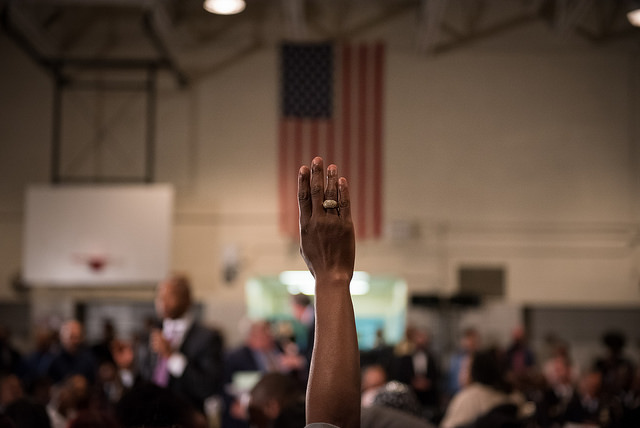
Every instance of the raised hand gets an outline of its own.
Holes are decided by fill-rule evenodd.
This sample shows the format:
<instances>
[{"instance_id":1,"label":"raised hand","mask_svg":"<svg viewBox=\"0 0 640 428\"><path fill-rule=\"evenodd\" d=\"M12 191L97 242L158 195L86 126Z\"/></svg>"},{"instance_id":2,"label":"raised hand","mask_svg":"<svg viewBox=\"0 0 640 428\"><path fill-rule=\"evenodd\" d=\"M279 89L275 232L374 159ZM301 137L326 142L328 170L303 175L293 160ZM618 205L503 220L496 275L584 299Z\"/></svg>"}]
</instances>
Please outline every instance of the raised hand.
<instances>
[{"instance_id":1,"label":"raised hand","mask_svg":"<svg viewBox=\"0 0 640 428\"><path fill-rule=\"evenodd\" d=\"M306 411L307 423L324 422L343 428L358 428L360 424L360 374L357 336L349 286L353 274L355 257L355 241L347 180L343 177L339 178L336 165L329 165L325 176L322 157L315 157L310 167L301 166L298 176L298 193L300 224L300 248L302 256L315 279L315 338L307 392Z\"/></svg>"},{"instance_id":2,"label":"raised hand","mask_svg":"<svg viewBox=\"0 0 640 428\"><path fill-rule=\"evenodd\" d=\"M352 221L348 183L345 177L338 178L338 168L333 164L328 166L325 176L322 158L317 157L312 160L311 169L305 165L300 168L298 176L298 194L300 229L300 248L301 254L309 269L316 279L328 284L349 282L353 274L355 254L355 242L354 227ZM334 200L337 204L330 202Z\"/></svg>"}]
</instances>

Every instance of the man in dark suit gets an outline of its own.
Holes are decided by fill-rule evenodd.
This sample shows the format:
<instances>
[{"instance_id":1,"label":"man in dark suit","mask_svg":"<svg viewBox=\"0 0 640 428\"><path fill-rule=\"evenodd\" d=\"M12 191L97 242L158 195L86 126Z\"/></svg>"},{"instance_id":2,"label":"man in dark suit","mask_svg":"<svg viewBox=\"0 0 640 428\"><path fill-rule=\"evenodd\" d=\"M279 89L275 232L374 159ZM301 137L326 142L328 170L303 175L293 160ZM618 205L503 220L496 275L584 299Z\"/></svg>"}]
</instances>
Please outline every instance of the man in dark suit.
<instances>
[{"instance_id":1,"label":"man in dark suit","mask_svg":"<svg viewBox=\"0 0 640 428\"><path fill-rule=\"evenodd\" d=\"M151 352L146 360L141 364L140 373L142 377L162 387L167 387L193 404L198 409L202 411L205 399L221 392L223 376L222 341L218 333L205 327L196 321L193 313L190 309L192 302L189 280L184 275L174 275L159 283L155 302L157 315L162 319L162 328L154 329L151 333L149 340Z\"/></svg>"},{"instance_id":2,"label":"man in dark suit","mask_svg":"<svg viewBox=\"0 0 640 428\"><path fill-rule=\"evenodd\" d=\"M439 371L436 359L429 349L429 336L427 331L419 329L413 326L408 326L406 333L406 339L396 347L396 354L393 361L391 373L393 378L401 382L411 386L421 404L428 410L432 410L438 407L438 392L437 388L439 381Z\"/></svg>"}]
</instances>

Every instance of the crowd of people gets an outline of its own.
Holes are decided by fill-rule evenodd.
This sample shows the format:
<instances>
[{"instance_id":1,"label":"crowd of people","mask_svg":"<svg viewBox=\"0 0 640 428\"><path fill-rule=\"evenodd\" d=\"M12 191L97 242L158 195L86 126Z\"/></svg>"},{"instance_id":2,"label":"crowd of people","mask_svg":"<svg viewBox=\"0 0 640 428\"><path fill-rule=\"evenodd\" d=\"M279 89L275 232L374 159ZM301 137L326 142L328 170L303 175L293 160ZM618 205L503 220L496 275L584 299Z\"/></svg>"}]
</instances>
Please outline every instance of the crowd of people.
<instances>
[{"instance_id":1,"label":"crowd of people","mask_svg":"<svg viewBox=\"0 0 640 428\"><path fill-rule=\"evenodd\" d=\"M349 206L348 186L333 164L325 170L319 157L310 166L301 168L298 178L302 256L316 280L315 302L303 295L292 296L292 312L306 331L302 340L266 320L249 320L244 327L244 341L239 347L227 347L221 333L200 323L192 309L191 287L187 276L175 274L158 284L155 302L158 322L150 322L134 342L121 340L111 322L105 322L102 341L86 344L83 325L79 320L67 320L59 330L40 328L34 333L35 347L25 356L12 347L8 332L0 327L0 428L162 427L227 428L352 427L430 427L455 428L490 427L555 428L577 424L607 428L640 428L640 370L625 354L625 336L611 331L602 340L608 352L594 357L593 364L579 369L572 362L569 343L557 340L550 355L538 359L528 344L525 329L515 328L511 344L505 348L483 346L480 330L470 326L460 333L459 348L446 358L433 352L427 326L408 326L404 339L396 344L378 343L373 350L359 351L348 284L354 271L355 241Z\"/></svg>"}]
</instances>

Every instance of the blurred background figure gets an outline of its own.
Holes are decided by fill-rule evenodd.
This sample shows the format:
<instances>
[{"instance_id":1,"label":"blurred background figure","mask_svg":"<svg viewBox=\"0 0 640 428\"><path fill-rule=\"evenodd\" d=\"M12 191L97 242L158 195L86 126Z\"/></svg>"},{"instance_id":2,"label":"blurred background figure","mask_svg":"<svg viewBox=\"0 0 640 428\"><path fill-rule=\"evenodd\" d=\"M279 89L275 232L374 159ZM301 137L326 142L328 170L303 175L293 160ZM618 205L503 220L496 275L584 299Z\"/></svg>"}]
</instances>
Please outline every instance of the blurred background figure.
<instances>
[{"instance_id":1,"label":"blurred background figure","mask_svg":"<svg viewBox=\"0 0 640 428\"><path fill-rule=\"evenodd\" d=\"M144 379L171 390L176 394L181 396L198 410L203 411L205 399L222 393L223 373L223 346L221 336L215 331L204 326L197 321L192 309L191 285L188 278L183 275L172 275L158 285L155 302L157 315L162 321L162 329L155 328L150 335L150 347L152 351L141 363L139 371Z\"/></svg>"},{"instance_id":2,"label":"blurred background figure","mask_svg":"<svg viewBox=\"0 0 640 428\"><path fill-rule=\"evenodd\" d=\"M536 420L539 425L543 427L560 425L564 424L568 404L573 400L576 394L576 387L577 377L573 368L567 347L558 343L554 354L545 363L542 372L544 382L538 393L538 397L533 397L537 407L536 416Z\"/></svg>"},{"instance_id":3,"label":"blurred background figure","mask_svg":"<svg viewBox=\"0 0 640 428\"><path fill-rule=\"evenodd\" d=\"M93 383L96 379L97 367L96 362L89 348L84 345L84 329L82 324L76 320L69 320L62 325L60 331L60 348L53 358L48 369L48 376L56 383L63 381L73 375L82 375L89 383Z\"/></svg>"},{"instance_id":4,"label":"blurred background figure","mask_svg":"<svg viewBox=\"0 0 640 428\"><path fill-rule=\"evenodd\" d=\"M303 385L292 377L277 373L266 373L251 390L248 411L251 426L258 428L268 428L272 427L285 428L297 428L305 426L305 391Z\"/></svg>"},{"instance_id":5,"label":"blurred background figure","mask_svg":"<svg viewBox=\"0 0 640 428\"><path fill-rule=\"evenodd\" d=\"M447 392L450 398L457 393L461 388L469 383L470 371L470 365L473 354L480 348L481 341L479 332L473 327L467 327L462 333L458 348L450 360L447 376Z\"/></svg>"},{"instance_id":6,"label":"blurred background figure","mask_svg":"<svg viewBox=\"0 0 640 428\"><path fill-rule=\"evenodd\" d=\"M368 407L372 405L378 393L387 382L387 374L383 366L378 364L375 364L362 368L361 391L361 399L362 407Z\"/></svg>"},{"instance_id":7,"label":"blurred background figure","mask_svg":"<svg viewBox=\"0 0 640 428\"><path fill-rule=\"evenodd\" d=\"M66 428L71 420L81 411L89 409L91 400L91 392L89 384L86 378L78 373L67 378L62 382L54 386L51 400L47 406L47 412L50 418L53 428Z\"/></svg>"},{"instance_id":8,"label":"blurred background figure","mask_svg":"<svg viewBox=\"0 0 640 428\"><path fill-rule=\"evenodd\" d=\"M526 385L529 380L529 376L536 363L534 351L529 345L525 328L522 326L517 326L512 330L511 337L511 342L508 347L505 355L508 373L507 374L510 379L517 387L521 388L523 384Z\"/></svg>"},{"instance_id":9,"label":"blurred background figure","mask_svg":"<svg viewBox=\"0 0 640 428\"><path fill-rule=\"evenodd\" d=\"M19 374L22 364L22 356L18 350L11 344L11 335L9 329L1 324L0 327L0 374L5 373Z\"/></svg>"},{"instance_id":10,"label":"blurred background figure","mask_svg":"<svg viewBox=\"0 0 640 428\"><path fill-rule=\"evenodd\" d=\"M14 374L7 374L5 375L0 375L0 412L1 412L14 402L24 397L24 392L19 378Z\"/></svg>"},{"instance_id":11,"label":"blurred background figure","mask_svg":"<svg viewBox=\"0 0 640 428\"><path fill-rule=\"evenodd\" d=\"M152 383L140 382L124 394L117 406L116 411L117 420L122 428L154 427L208 428L202 414L194 409L187 401L169 389L158 386Z\"/></svg>"},{"instance_id":12,"label":"blurred background figure","mask_svg":"<svg viewBox=\"0 0 640 428\"><path fill-rule=\"evenodd\" d=\"M314 308L310 297L302 293L299 293L291 297L291 305L294 316L302 325L306 329L305 342L299 344L300 351L306 358L308 362L310 362L313 349L315 330L315 317Z\"/></svg>"},{"instance_id":13,"label":"blurred background figure","mask_svg":"<svg viewBox=\"0 0 640 428\"><path fill-rule=\"evenodd\" d=\"M430 337L428 331L411 326L407 326L404 340L396 346L391 371L391 378L410 386L426 412L433 414L439 407L439 387L440 375L438 361L430 349Z\"/></svg>"},{"instance_id":14,"label":"blurred background figure","mask_svg":"<svg viewBox=\"0 0 640 428\"><path fill-rule=\"evenodd\" d=\"M55 345L57 337L55 331L47 325L38 325L34 331L34 349L25 356L24 363L24 369L23 380L27 389L33 392L36 386L46 381L49 367L56 353Z\"/></svg>"},{"instance_id":15,"label":"blurred background figure","mask_svg":"<svg viewBox=\"0 0 640 428\"><path fill-rule=\"evenodd\" d=\"M22 398L12 403L4 410L4 414L9 419L11 424L9 427L22 428L51 428L52 426L45 407L26 398ZM0 424L4 428L7 426Z\"/></svg>"},{"instance_id":16,"label":"blurred background figure","mask_svg":"<svg viewBox=\"0 0 640 428\"><path fill-rule=\"evenodd\" d=\"M249 390L245 390L246 386L242 386L241 376L246 376L252 372L255 377L261 374L277 372L288 375L302 383L303 379L300 374L306 368L306 359L300 355L290 355L280 349L273 335L271 323L264 320L250 321L244 344L228 352L225 358L225 377L226 391L230 392L229 417L233 421L227 421L226 426L247 426L248 417L247 410ZM246 395L246 399L242 397Z\"/></svg>"},{"instance_id":17,"label":"blurred background figure","mask_svg":"<svg viewBox=\"0 0 640 428\"><path fill-rule=\"evenodd\" d=\"M510 395L511 389L507 382L502 363L497 349L488 349L474 353L471 363L470 383L462 388L452 399L447 408L440 428L454 428L474 423L480 418L486 416L489 420L483 420L484 426L502 426L499 424L491 425L491 420L507 420L517 426L519 399Z\"/></svg>"},{"instance_id":18,"label":"blurred background figure","mask_svg":"<svg viewBox=\"0 0 640 428\"><path fill-rule=\"evenodd\" d=\"M623 333L616 331L609 331L604 334L602 338L602 343L606 350L606 355L596 359L595 365L602 374L602 385L603 393L609 398L624 395L631 389L635 372L635 366L631 360L625 355L626 338Z\"/></svg>"},{"instance_id":19,"label":"blurred background figure","mask_svg":"<svg viewBox=\"0 0 640 428\"><path fill-rule=\"evenodd\" d=\"M116 332L115 327L112 321L108 319L104 319L102 322L102 338L91 346L90 348L98 365L105 363L115 363L111 352L111 344L116 337Z\"/></svg>"},{"instance_id":20,"label":"blurred background figure","mask_svg":"<svg viewBox=\"0 0 640 428\"><path fill-rule=\"evenodd\" d=\"M610 416L602 392L602 373L596 368L592 368L583 375L578 383L577 393L573 395L567 405L564 417L564 421L568 423L587 424L598 426L609 426Z\"/></svg>"}]
</instances>

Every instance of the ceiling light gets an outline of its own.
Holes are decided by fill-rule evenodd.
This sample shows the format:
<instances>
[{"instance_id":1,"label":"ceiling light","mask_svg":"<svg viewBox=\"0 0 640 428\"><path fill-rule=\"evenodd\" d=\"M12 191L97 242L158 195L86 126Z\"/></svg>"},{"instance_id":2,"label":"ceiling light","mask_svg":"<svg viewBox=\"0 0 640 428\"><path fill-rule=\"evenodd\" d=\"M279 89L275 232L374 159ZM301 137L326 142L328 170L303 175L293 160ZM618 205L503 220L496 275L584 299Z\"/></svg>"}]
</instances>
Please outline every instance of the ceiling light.
<instances>
[{"instance_id":1,"label":"ceiling light","mask_svg":"<svg viewBox=\"0 0 640 428\"><path fill-rule=\"evenodd\" d=\"M640 27L640 9L637 9L630 11L627 13L627 17L629 21L633 26Z\"/></svg>"},{"instance_id":2,"label":"ceiling light","mask_svg":"<svg viewBox=\"0 0 640 428\"><path fill-rule=\"evenodd\" d=\"M640 1L631 1L631 7L627 14L627 18L632 25L638 27L640 27Z\"/></svg>"},{"instance_id":3,"label":"ceiling light","mask_svg":"<svg viewBox=\"0 0 640 428\"><path fill-rule=\"evenodd\" d=\"M246 5L245 0L205 0L203 4L204 9L211 13L223 15L229 15L236 14L241 12L245 9Z\"/></svg>"}]
</instances>

